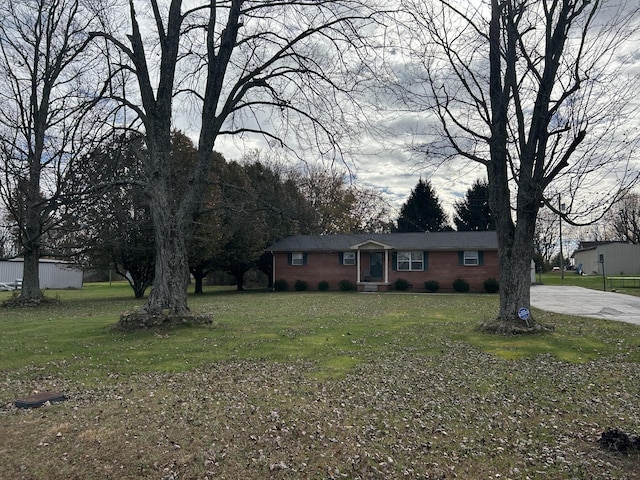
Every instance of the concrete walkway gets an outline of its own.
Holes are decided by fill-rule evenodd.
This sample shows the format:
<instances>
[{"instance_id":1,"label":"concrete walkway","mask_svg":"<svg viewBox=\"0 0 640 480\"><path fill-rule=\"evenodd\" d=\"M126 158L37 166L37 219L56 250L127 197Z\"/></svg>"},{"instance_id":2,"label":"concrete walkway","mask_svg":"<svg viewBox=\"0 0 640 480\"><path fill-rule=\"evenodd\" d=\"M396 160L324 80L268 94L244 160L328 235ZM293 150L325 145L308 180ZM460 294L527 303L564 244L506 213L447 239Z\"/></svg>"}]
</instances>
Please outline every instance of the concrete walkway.
<instances>
[{"instance_id":1,"label":"concrete walkway","mask_svg":"<svg viewBox=\"0 0 640 480\"><path fill-rule=\"evenodd\" d=\"M530 292L531 305L542 310L571 315L605 319L625 322L640 325L640 297L633 296L619 293L598 291L574 286L554 286L532 285Z\"/></svg>"}]
</instances>

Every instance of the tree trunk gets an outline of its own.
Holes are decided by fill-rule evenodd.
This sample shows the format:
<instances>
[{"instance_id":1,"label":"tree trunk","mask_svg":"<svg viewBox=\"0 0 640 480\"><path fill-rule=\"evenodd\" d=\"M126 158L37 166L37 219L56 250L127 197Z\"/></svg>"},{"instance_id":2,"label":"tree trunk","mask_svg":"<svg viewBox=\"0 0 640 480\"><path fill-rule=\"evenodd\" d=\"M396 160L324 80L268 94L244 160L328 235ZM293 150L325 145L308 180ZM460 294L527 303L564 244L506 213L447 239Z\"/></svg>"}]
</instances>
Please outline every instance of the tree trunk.
<instances>
[{"instance_id":1,"label":"tree trunk","mask_svg":"<svg viewBox=\"0 0 640 480\"><path fill-rule=\"evenodd\" d=\"M136 299L140 299L144 298L144 294L146 290L147 286L146 283L140 282L138 280L138 282L134 280L131 284Z\"/></svg>"},{"instance_id":2,"label":"tree trunk","mask_svg":"<svg viewBox=\"0 0 640 480\"><path fill-rule=\"evenodd\" d=\"M203 293L203 281L206 276L202 268L198 267L192 270L192 274L194 278L195 282L195 288L194 293L198 295Z\"/></svg>"},{"instance_id":3,"label":"tree trunk","mask_svg":"<svg viewBox=\"0 0 640 480\"><path fill-rule=\"evenodd\" d=\"M21 301L38 301L42 296L39 283L39 261L40 255L38 246L25 249L24 255L22 285L20 297Z\"/></svg>"},{"instance_id":4,"label":"tree trunk","mask_svg":"<svg viewBox=\"0 0 640 480\"><path fill-rule=\"evenodd\" d=\"M23 261L23 268L22 287L20 297L20 302L27 302L38 301L42 296L39 283L39 261L41 254L41 231L40 210L35 206L39 200L40 178L40 165L35 165L35 161L32 158L30 168L30 181L27 189L25 218L22 235L22 245L24 250Z\"/></svg>"},{"instance_id":5,"label":"tree trunk","mask_svg":"<svg viewBox=\"0 0 640 480\"><path fill-rule=\"evenodd\" d=\"M519 310L523 308L530 310L530 265L534 250L534 241L535 227L540 201L535 181L532 177L522 178L518 190L516 210L516 222L512 221L511 194L509 188L506 165L506 161L499 161L504 150L498 147L494 149L492 162L487 170L489 201L496 223L496 230L498 242L498 258L500 277L500 302L498 320L508 329L510 324L516 328L530 328L536 324L531 316L525 323L518 315Z\"/></svg>"},{"instance_id":6,"label":"tree trunk","mask_svg":"<svg viewBox=\"0 0 640 480\"><path fill-rule=\"evenodd\" d=\"M187 230L188 224L184 218L175 211L173 195L167 178L160 175L154 175L152 170L148 176L149 180L148 191L150 202L150 208L153 219L156 248L156 254L153 287L143 311L150 315L167 315L182 316L188 314L189 310L187 304L187 291L189 280L188 256L186 246ZM156 150L156 164L158 168L168 168L168 156L162 161L163 153L168 154L170 150L169 141L164 147ZM157 141L154 146L162 145L163 141Z\"/></svg>"},{"instance_id":7,"label":"tree trunk","mask_svg":"<svg viewBox=\"0 0 640 480\"><path fill-rule=\"evenodd\" d=\"M186 315L189 311L187 304L187 291L189 280L188 260L185 241L185 232L176 224L175 219L161 214L163 221L156 220L156 241L157 249L154 282L149 298L144 308L145 313L155 315L167 313L174 315Z\"/></svg>"},{"instance_id":8,"label":"tree trunk","mask_svg":"<svg viewBox=\"0 0 640 480\"><path fill-rule=\"evenodd\" d=\"M498 231L500 284L500 294L499 319L504 322L511 322L517 325L528 326L534 322L532 318L528 323L519 318L518 313L521 308L530 309L530 265L533 249L533 236L527 238L520 229L516 229L514 238L502 231Z\"/></svg>"}]
</instances>

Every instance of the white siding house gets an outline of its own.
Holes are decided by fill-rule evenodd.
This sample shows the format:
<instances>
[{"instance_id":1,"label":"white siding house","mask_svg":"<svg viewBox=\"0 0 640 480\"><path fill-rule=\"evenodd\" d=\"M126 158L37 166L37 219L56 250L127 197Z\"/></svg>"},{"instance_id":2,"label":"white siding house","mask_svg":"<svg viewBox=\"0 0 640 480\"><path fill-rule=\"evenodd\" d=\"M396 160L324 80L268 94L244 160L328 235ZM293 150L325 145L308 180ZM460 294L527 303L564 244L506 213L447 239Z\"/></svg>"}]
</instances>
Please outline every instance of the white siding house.
<instances>
[{"instance_id":1,"label":"white siding house","mask_svg":"<svg viewBox=\"0 0 640 480\"><path fill-rule=\"evenodd\" d=\"M39 267L39 280L41 289L53 289L82 288L83 282L83 271L75 265L70 263L56 260L41 259ZM16 259L7 261L0 261L0 283L13 284L18 280L22 280L23 276L23 259Z\"/></svg>"},{"instance_id":2,"label":"white siding house","mask_svg":"<svg viewBox=\"0 0 640 480\"><path fill-rule=\"evenodd\" d=\"M573 255L575 262L576 268L582 267L583 273L602 275L603 273L600 261L600 255L604 256L604 274L608 276L629 275L640 275L640 245L636 245L623 242L581 242L577 250Z\"/></svg>"}]
</instances>

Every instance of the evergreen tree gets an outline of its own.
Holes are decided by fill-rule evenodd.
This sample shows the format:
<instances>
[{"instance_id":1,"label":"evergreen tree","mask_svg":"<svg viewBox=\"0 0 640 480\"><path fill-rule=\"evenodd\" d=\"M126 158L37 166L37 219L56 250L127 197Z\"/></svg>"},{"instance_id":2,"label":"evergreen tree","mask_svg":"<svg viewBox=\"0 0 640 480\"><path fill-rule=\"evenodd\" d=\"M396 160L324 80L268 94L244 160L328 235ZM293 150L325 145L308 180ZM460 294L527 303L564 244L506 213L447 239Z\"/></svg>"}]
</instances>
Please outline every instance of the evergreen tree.
<instances>
[{"instance_id":1,"label":"evergreen tree","mask_svg":"<svg viewBox=\"0 0 640 480\"><path fill-rule=\"evenodd\" d=\"M426 181L421 178L402 207L395 231L400 233L411 232L440 231L447 231L451 230L447 216L443 209L437 196L433 190L429 181Z\"/></svg>"},{"instance_id":2,"label":"evergreen tree","mask_svg":"<svg viewBox=\"0 0 640 480\"><path fill-rule=\"evenodd\" d=\"M220 239L222 248L214 258L214 265L219 269L228 273L234 277L236 281L237 290L243 290L243 277L247 271L256 266L256 262L264 250L267 243L267 234L265 214L259 207L258 198L248 175L243 166L233 160L226 163L219 175L221 200L219 212L221 222Z\"/></svg>"},{"instance_id":3,"label":"evergreen tree","mask_svg":"<svg viewBox=\"0 0 640 480\"><path fill-rule=\"evenodd\" d=\"M92 198L81 206L74 224L69 225L66 236L61 239L62 245L68 245L69 250L84 244L82 255L91 266L100 270L112 269L129 282L136 298L143 298L145 291L152 285L155 269L155 254L154 229L148 202L140 183L142 176L142 159L147 153L141 136L133 133L114 138L82 160L82 178L78 180L86 184L105 185L96 190Z\"/></svg>"},{"instance_id":4,"label":"evergreen tree","mask_svg":"<svg viewBox=\"0 0 640 480\"><path fill-rule=\"evenodd\" d=\"M476 180L468 190L464 199L456 202L454 206L455 210L454 223L458 231L478 231L495 230L495 221L489 207L488 194L488 185L486 181L482 180Z\"/></svg>"}]
</instances>

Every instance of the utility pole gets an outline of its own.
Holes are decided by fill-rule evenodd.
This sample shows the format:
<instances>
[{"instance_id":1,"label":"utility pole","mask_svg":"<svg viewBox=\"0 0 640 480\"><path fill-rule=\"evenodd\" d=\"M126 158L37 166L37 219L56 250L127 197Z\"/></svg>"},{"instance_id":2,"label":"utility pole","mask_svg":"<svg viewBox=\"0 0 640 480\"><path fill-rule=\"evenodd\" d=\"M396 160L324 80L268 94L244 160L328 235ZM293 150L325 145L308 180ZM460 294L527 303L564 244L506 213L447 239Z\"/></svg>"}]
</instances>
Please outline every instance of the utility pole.
<instances>
[{"instance_id":1,"label":"utility pole","mask_svg":"<svg viewBox=\"0 0 640 480\"><path fill-rule=\"evenodd\" d=\"M561 200L561 195L562 194L558 193L558 199L559 221L559 234L560 256L560 263L561 279L564 279L564 264L563 253L562 230L562 213L564 209Z\"/></svg>"}]
</instances>

